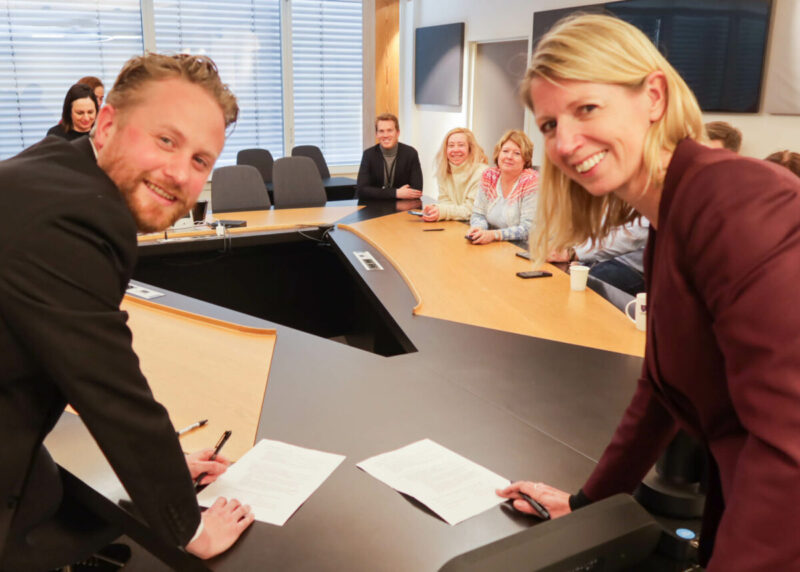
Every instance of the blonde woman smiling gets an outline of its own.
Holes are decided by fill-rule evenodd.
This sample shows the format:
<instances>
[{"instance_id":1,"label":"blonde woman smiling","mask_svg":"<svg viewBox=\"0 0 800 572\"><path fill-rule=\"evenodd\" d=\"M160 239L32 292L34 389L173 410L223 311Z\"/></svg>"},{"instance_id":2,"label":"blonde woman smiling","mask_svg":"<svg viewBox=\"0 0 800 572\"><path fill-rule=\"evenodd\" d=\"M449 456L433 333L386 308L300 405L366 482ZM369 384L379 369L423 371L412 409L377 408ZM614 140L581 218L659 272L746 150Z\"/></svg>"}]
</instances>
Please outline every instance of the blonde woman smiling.
<instances>
[{"instance_id":1,"label":"blonde woman smiling","mask_svg":"<svg viewBox=\"0 0 800 572\"><path fill-rule=\"evenodd\" d=\"M469 220L472 213L473 204L480 185L481 177L487 166L487 158L472 132L468 129L459 127L448 132L436 157L436 176L439 192L438 204L425 206L423 220L427 222L433 222L441 220Z\"/></svg>"},{"instance_id":2,"label":"blonde woman smiling","mask_svg":"<svg viewBox=\"0 0 800 572\"><path fill-rule=\"evenodd\" d=\"M579 493L574 496L544 483L516 482L500 492L520 511L532 512L519 493L529 494L555 517L617 493L631 493L680 428L698 439L708 451L707 491L700 545L700 562L710 572L800 570L800 544L792 532L800 529L800 309L793 301L800 281L800 181L785 168L708 148L700 108L690 88L639 29L609 16L584 15L558 23L538 44L524 83L527 102L543 135L546 154L537 223L531 241L535 260L589 239L602 239L613 228L644 215L651 223L644 261L647 295L647 341L643 369L633 397L611 441Z\"/></svg>"}]
</instances>

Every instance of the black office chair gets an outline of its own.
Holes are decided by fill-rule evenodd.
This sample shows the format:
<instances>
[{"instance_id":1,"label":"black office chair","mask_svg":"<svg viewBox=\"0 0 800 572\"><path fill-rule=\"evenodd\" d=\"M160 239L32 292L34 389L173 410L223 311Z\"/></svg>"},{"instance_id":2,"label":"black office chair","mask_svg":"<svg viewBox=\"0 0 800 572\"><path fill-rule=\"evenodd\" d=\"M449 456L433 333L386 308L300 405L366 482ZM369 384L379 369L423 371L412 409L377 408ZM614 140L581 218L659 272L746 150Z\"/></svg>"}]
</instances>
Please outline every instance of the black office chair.
<instances>
[{"instance_id":1,"label":"black office chair","mask_svg":"<svg viewBox=\"0 0 800 572\"><path fill-rule=\"evenodd\" d=\"M313 160L322 179L328 179L331 175L326 161L321 151L317 146L311 145L300 145L293 148L291 153L292 157L307 157Z\"/></svg>"},{"instance_id":2,"label":"black office chair","mask_svg":"<svg viewBox=\"0 0 800 572\"><path fill-rule=\"evenodd\" d=\"M236 165L250 165L258 169L268 190L272 190L272 176L274 161L273 157L269 151L265 149L255 148L240 150L237 154Z\"/></svg>"},{"instance_id":3,"label":"black office chair","mask_svg":"<svg viewBox=\"0 0 800 572\"><path fill-rule=\"evenodd\" d=\"M293 157L280 158L274 163L273 177L275 208L296 208L321 206L325 205L327 199L324 187L318 171L314 166L314 162L308 157Z\"/></svg>"},{"instance_id":4,"label":"black office chair","mask_svg":"<svg viewBox=\"0 0 800 572\"><path fill-rule=\"evenodd\" d=\"M265 210L271 208L271 202L261 175L256 167L248 165L224 166L214 170L212 177L212 208L214 213L259 210Z\"/></svg>"},{"instance_id":5,"label":"black office chair","mask_svg":"<svg viewBox=\"0 0 800 572\"><path fill-rule=\"evenodd\" d=\"M311 145L301 145L293 148L292 153L292 157L308 157L312 159L317 167L325 189L328 200L345 200L355 198L356 184L356 180L346 177L331 177L327 163L321 151L318 147Z\"/></svg>"}]
</instances>

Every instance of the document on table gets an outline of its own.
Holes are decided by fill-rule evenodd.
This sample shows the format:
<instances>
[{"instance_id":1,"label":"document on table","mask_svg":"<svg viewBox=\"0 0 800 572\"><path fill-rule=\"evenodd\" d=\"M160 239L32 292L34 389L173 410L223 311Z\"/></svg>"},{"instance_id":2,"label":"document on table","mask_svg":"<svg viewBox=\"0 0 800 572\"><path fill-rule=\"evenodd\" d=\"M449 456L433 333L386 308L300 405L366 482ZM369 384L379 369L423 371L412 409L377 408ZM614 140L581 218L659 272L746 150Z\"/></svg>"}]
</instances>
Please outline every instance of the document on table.
<instances>
[{"instance_id":1,"label":"document on table","mask_svg":"<svg viewBox=\"0 0 800 572\"><path fill-rule=\"evenodd\" d=\"M245 504L249 504L253 510L256 520L282 526L291 516L332 473L345 457L341 455L304 448L277 441L264 439L260 441L227 470L219 479L206 487L198 496L200 506L209 506L220 496L227 498L236 498Z\"/></svg>"},{"instance_id":2,"label":"document on table","mask_svg":"<svg viewBox=\"0 0 800 572\"><path fill-rule=\"evenodd\" d=\"M429 439L424 439L394 451L378 455L361 462L357 466L396 490L409 495L423 503L450 524L454 525L506 501L495 494L495 489L506 487L510 481L440 445Z\"/></svg>"}]
</instances>

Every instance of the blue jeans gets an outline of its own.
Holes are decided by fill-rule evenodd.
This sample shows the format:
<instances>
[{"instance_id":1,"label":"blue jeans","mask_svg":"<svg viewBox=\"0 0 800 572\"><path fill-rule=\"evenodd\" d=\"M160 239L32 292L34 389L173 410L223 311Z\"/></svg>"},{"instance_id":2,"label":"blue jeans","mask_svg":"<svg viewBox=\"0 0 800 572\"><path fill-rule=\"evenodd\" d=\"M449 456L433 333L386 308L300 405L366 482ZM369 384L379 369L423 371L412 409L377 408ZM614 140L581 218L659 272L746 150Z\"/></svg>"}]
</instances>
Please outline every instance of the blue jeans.
<instances>
[{"instance_id":1,"label":"blue jeans","mask_svg":"<svg viewBox=\"0 0 800 572\"><path fill-rule=\"evenodd\" d=\"M616 260L612 259L592 266L589 272L590 275L634 296L638 293L645 291L644 276L634 268Z\"/></svg>"}]
</instances>

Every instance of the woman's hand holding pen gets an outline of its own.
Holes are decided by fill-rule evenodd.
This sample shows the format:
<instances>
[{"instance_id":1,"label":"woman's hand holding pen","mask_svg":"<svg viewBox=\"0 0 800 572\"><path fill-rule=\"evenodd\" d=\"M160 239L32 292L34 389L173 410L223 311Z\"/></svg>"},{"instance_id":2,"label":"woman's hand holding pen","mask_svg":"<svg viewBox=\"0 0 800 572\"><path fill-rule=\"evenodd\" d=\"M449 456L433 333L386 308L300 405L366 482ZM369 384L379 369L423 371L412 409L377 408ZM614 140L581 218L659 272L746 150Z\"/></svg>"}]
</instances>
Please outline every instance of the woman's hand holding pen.
<instances>
[{"instance_id":1,"label":"woman's hand holding pen","mask_svg":"<svg viewBox=\"0 0 800 572\"><path fill-rule=\"evenodd\" d=\"M497 490L496 494L504 498L513 499L513 505L518 511L536 516L540 516L537 510L526 501L520 493L527 495L543 506L548 511L551 518L557 518L571 512L569 505L569 493L560 490L543 483L535 483L527 481L516 481L504 489Z\"/></svg>"},{"instance_id":2,"label":"woman's hand holding pen","mask_svg":"<svg viewBox=\"0 0 800 572\"><path fill-rule=\"evenodd\" d=\"M202 479L201 484L206 485L214 481L227 470L227 467L231 464L229 460L222 455L218 454L214 460L210 460L215 450L214 448L207 448L186 455L186 461L193 480L205 472L206 476Z\"/></svg>"}]
</instances>

